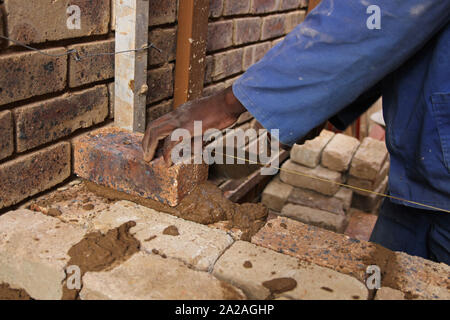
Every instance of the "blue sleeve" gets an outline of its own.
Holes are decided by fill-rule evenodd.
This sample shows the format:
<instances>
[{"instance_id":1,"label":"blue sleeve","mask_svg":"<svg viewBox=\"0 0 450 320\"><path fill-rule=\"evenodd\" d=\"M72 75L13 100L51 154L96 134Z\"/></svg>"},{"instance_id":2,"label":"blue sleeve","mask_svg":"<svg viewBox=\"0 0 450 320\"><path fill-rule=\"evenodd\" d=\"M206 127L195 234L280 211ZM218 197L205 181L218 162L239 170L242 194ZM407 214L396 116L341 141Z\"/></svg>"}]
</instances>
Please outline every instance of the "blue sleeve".
<instances>
[{"instance_id":1,"label":"blue sleeve","mask_svg":"<svg viewBox=\"0 0 450 320\"><path fill-rule=\"evenodd\" d=\"M261 61L249 68L243 76L234 83L233 92L250 113L267 129L280 129L280 141L289 146L305 135L310 130L338 113L353 102L365 92L374 87L386 76L400 66L427 43L449 20L450 0L374 0L369 2L365 0L322 0L318 7L309 14L303 23L296 27L284 40L269 51ZM367 12L368 5L378 5L381 10L381 29L369 29L366 22L370 16Z\"/></svg>"}]
</instances>

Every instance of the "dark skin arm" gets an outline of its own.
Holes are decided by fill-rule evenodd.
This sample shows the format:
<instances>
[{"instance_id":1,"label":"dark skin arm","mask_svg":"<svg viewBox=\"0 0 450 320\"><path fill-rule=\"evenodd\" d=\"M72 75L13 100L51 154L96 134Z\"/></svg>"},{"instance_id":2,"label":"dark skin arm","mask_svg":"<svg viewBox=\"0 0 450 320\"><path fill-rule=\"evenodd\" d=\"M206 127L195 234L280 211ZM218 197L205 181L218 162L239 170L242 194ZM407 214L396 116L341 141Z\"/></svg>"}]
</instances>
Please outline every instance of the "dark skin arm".
<instances>
[{"instance_id":1,"label":"dark skin arm","mask_svg":"<svg viewBox=\"0 0 450 320\"><path fill-rule=\"evenodd\" d=\"M193 135L194 125L194 121L202 121L203 134L207 129L215 129L222 130L234 124L238 119L240 115L247 110L234 95L231 86L215 95L197 100L188 102L171 112L154 121L148 125L142 143L144 154L144 160L149 162L153 159L160 141L164 140L162 153L167 166L172 165L171 154L171 150L180 142L176 141L171 141L170 135L174 130L179 128L186 129ZM296 143L302 144L307 140L315 138L321 132L325 125L325 123L313 129L304 137ZM289 147L279 144L284 149L289 149Z\"/></svg>"}]
</instances>

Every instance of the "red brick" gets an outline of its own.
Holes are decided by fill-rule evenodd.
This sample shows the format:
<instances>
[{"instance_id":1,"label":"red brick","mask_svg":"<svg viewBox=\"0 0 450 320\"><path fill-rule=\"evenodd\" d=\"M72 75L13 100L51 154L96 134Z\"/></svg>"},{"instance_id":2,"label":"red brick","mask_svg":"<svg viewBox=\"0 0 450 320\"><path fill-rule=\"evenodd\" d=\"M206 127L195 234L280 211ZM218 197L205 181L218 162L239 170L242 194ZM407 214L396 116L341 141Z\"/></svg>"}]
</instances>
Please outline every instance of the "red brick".
<instances>
[{"instance_id":1,"label":"red brick","mask_svg":"<svg viewBox=\"0 0 450 320\"><path fill-rule=\"evenodd\" d=\"M0 64L2 67L2 77L0 77L0 105L6 104L36 96L63 90L66 86L67 66L67 57L51 57L28 51L21 53L14 53L0 56ZM43 51L52 54L60 54L66 51L64 48L56 48Z\"/></svg>"},{"instance_id":2,"label":"red brick","mask_svg":"<svg viewBox=\"0 0 450 320\"><path fill-rule=\"evenodd\" d=\"M4 2L7 15L7 19L8 33L11 38L26 43L36 43L88 36L107 34L109 30L110 16L110 0L99 0L95 1L77 0L59 0L61 1L47 0L32 1L26 0L8 0ZM71 5L76 5L80 7L81 11L81 29L69 29L67 26L68 13L66 8Z\"/></svg>"},{"instance_id":3,"label":"red brick","mask_svg":"<svg viewBox=\"0 0 450 320\"><path fill-rule=\"evenodd\" d=\"M150 163L144 162L141 144L143 135L115 128L105 128L90 133L76 140L74 149L74 166L76 174L95 183L134 195L159 201L168 205L174 206L199 183L206 181L208 174L208 165L177 165L167 168L161 156Z\"/></svg>"},{"instance_id":4,"label":"red brick","mask_svg":"<svg viewBox=\"0 0 450 320\"><path fill-rule=\"evenodd\" d=\"M280 9L282 10L286 10L293 9L301 7L303 1L305 0L279 0L281 1L280 5Z\"/></svg>"},{"instance_id":5,"label":"red brick","mask_svg":"<svg viewBox=\"0 0 450 320\"><path fill-rule=\"evenodd\" d=\"M234 45L238 45L246 43L255 42L259 40L261 36L261 26L262 20L258 16L254 18L243 18L234 20L234 24L233 41Z\"/></svg>"},{"instance_id":6,"label":"red brick","mask_svg":"<svg viewBox=\"0 0 450 320\"><path fill-rule=\"evenodd\" d=\"M212 82L212 74L214 66L214 59L212 55L208 55L210 56L206 56L205 68L204 85L206 85Z\"/></svg>"},{"instance_id":7,"label":"red brick","mask_svg":"<svg viewBox=\"0 0 450 320\"><path fill-rule=\"evenodd\" d=\"M13 136L14 136L13 129L12 113L9 111L0 112L0 160L5 158L11 155L14 151L14 147Z\"/></svg>"},{"instance_id":8,"label":"red brick","mask_svg":"<svg viewBox=\"0 0 450 320\"><path fill-rule=\"evenodd\" d=\"M222 15L223 7L223 1L225 0L210 0L210 17L212 17L216 18L221 16Z\"/></svg>"},{"instance_id":9,"label":"red brick","mask_svg":"<svg viewBox=\"0 0 450 320\"><path fill-rule=\"evenodd\" d=\"M159 68L148 71L148 82L149 90L147 96L147 105L164 99L170 98L173 94L173 70L174 68L173 63Z\"/></svg>"},{"instance_id":10,"label":"red brick","mask_svg":"<svg viewBox=\"0 0 450 320\"><path fill-rule=\"evenodd\" d=\"M267 52L271 49L271 43L269 42L263 42L265 43L260 43L250 46L245 47L244 49L243 66L243 70L247 69L252 65L256 63L261 59L262 59Z\"/></svg>"},{"instance_id":11,"label":"red brick","mask_svg":"<svg viewBox=\"0 0 450 320\"><path fill-rule=\"evenodd\" d=\"M24 106L15 110L14 113L16 121L16 130L17 136L16 140L18 152L22 152L35 147L68 135L81 128L85 128L104 121L108 115L108 95L106 85L102 85L79 92L66 94L52 99L39 102Z\"/></svg>"},{"instance_id":12,"label":"red brick","mask_svg":"<svg viewBox=\"0 0 450 320\"><path fill-rule=\"evenodd\" d=\"M286 15L284 14L276 14L278 15L273 15L266 17L263 18L262 31L261 41L262 40L264 40L281 36L285 34L285 27Z\"/></svg>"},{"instance_id":13,"label":"red brick","mask_svg":"<svg viewBox=\"0 0 450 320\"><path fill-rule=\"evenodd\" d=\"M176 20L177 5L177 1L171 0L149 0L150 13L149 16L149 24L150 26L166 24L175 22Z\"/></svg>"},{"instance_id":14,"label":"red brick","mask_svg":"<svg viewBox=\"0 0 450 320\"><path fill-rule=\"evenodd\" d=\"M154 120L172 111L173 109L173 102L172 100L168 100L161 103L157 105L149 107L147 110L147 123L149 123Z\"/></svg>"},{"instance_id":15,"label":"red brick","mask_svg":"<svg viewBox=\"0 0 450 320\"><path fill-rule=\"evenodd\" d=\"M216 84L215 84L205 87L203 91L203 96L205 97L213 95L225 89L226 89L226 87L225 83L221 82Z\"/></svg>"},{"instance_id":16,"label":"red brick","mask_svg":"<svg viewBox=\"0 0 450 320\"><path fill-rule=\"evenodd\" d=\"M110 55L105 55L85 58L80 61L76 61L74 56L72 54L69 60L69 86L73 88L90 83L109 79L114 77L114 56ZM115 44L114 39L110 40L93 42L71 46L69 46L69 49L76 49L81 56L95 54L101 52L115 52Z\"/></svg>"},{"instance_id":17,"label":"red brick","mask_svg":"<svg viewBox=\"0 0 450 320\"><path fill-rule=\"evenodd\" d=\"M223 15L226 16L234 15L245 14L249 13L250 9L250 1L234 0L224 0L224 8Z\"/></svg>"},{"instance_id":18,"label":"red brick","mask_svg":"<svg viewBox=\"0 0 450 320\"><path fill-rule=\"evenodd\" d=\"M212 79L215 81L222 79L229 76L234 75L242 71L243 49L236 49L228 51L214 55L214 62L212 74Z\"/></svg>"},{"instance_id":19,"label":"red brick","mask_svg":"<svg viewBox=\"0 0 450 320\"><path fill-rule=\"evenodd\" d=\"M154 29L149 32L149 42L154 44L157 47L163 51L161 52L153 49L149 51L148 59L149 57L148 65L151 66L168 62L175 60L176 54L176 44L177 40L176 38L177 32L176 28L170 28L166 29Z\"/></svg>"},{"instance_id":20,"label":"red brick","mask_svg":"<svg viewBox=\"0 0 450 320\"><path fill-rule=\"evenodd\" d=\"M285 24L285 32L286 34L292 31L298 25L303 22L306 16L306 11L297 11L287 14Z\"/></svg>"},{"instance_id":21,"label":"red brick","mask_svg":"<svg viewBox=\"0 0 450 320\"><path fill-rule=\"evenodd\" d=\"M18 158L0 165L0 200L0 208L7 207L23 200L38 193L46 190L62 182L70 176L71 167L70 162L71 155L70 148L70 143L63 142L58 144Z\"/></svg>"},{"instance_id":22,"label":"red brick","mask_svg":"<svg viewBox=\"0 0 450 320\"><path fill-rule=\"evenodd\" d=\"M227 21L222 21L210 23L208 26L207 51L209 52L218 50L226 48L232 46L233 42L233 21L229 20Z\"/></svg>"},{"instance_id":23,"label":"red brick","mask_svg":"<svg viewBox=\"0 0 450 320\"><path fill-rule=\"evenodd\" d=\"M278 10L280 0L251 0L251 8L250 12L253 14L259 14L263 13L274 12Z\"/></svg>"}]
</instances>

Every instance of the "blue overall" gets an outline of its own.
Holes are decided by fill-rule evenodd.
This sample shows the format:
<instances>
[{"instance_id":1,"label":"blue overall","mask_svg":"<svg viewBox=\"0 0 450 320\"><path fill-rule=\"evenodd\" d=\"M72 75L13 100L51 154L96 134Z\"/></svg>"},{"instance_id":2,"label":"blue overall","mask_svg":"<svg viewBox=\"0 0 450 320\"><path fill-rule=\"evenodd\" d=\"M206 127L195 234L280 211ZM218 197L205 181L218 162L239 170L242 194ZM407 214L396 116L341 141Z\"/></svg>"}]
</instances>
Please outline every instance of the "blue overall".
<instances>
[{"instance_id":1,"label":"blue overall","mask_svg":"<svg viewBox=\"0 0 450 320\"><path fill-rule=\"evenodd\" d=\"M250 67L244 75L233 84L233 92L250 113L267 129L280 129L280 141L290 146L315 127L329 119L341 130L352 122L382 95L384 116L387 126L386 141L390 156L391 165L389 183L389 193L393 196L450 211L450 0L322 0L321 4L310 13L302 24L298 25L285 39L270 50L261 61ZM391 249L407 252L450 264L450 214L399 200L386 200L371 239ZM367 22L371 15L367 10L369 5L377 5L381 10L381 29L369 28ZM431 243L440 248L432 247Z\"/></svg>"}]
</instances>

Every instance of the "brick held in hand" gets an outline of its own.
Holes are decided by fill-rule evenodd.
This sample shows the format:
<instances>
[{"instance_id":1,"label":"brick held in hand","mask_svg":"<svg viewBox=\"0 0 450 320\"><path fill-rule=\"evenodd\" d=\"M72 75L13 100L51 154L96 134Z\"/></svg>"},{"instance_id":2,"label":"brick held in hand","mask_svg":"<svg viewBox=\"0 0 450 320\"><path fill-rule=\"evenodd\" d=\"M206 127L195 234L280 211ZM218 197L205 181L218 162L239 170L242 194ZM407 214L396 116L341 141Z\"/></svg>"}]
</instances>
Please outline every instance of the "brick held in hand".
<instances>
[{"instance_id":1,"label":"brick held in hand","mask_svg":"<svg viewBox=\"0 0 450 320\"><path fill-rule=\"evenodd\" d=\"M171 206L175 206L197 185L207 180L208 172L208 166L204 164L199 165L193 164L184 164L174 165L169 168L166 167L162 158L158 158L149 163L144 161L141 145L143 134L133 133L117 128L103 128L76 139L74 147L74 168L76 174L83 178L98 184L126 193L158 201Z\"/></svg>"}]
</instances>

